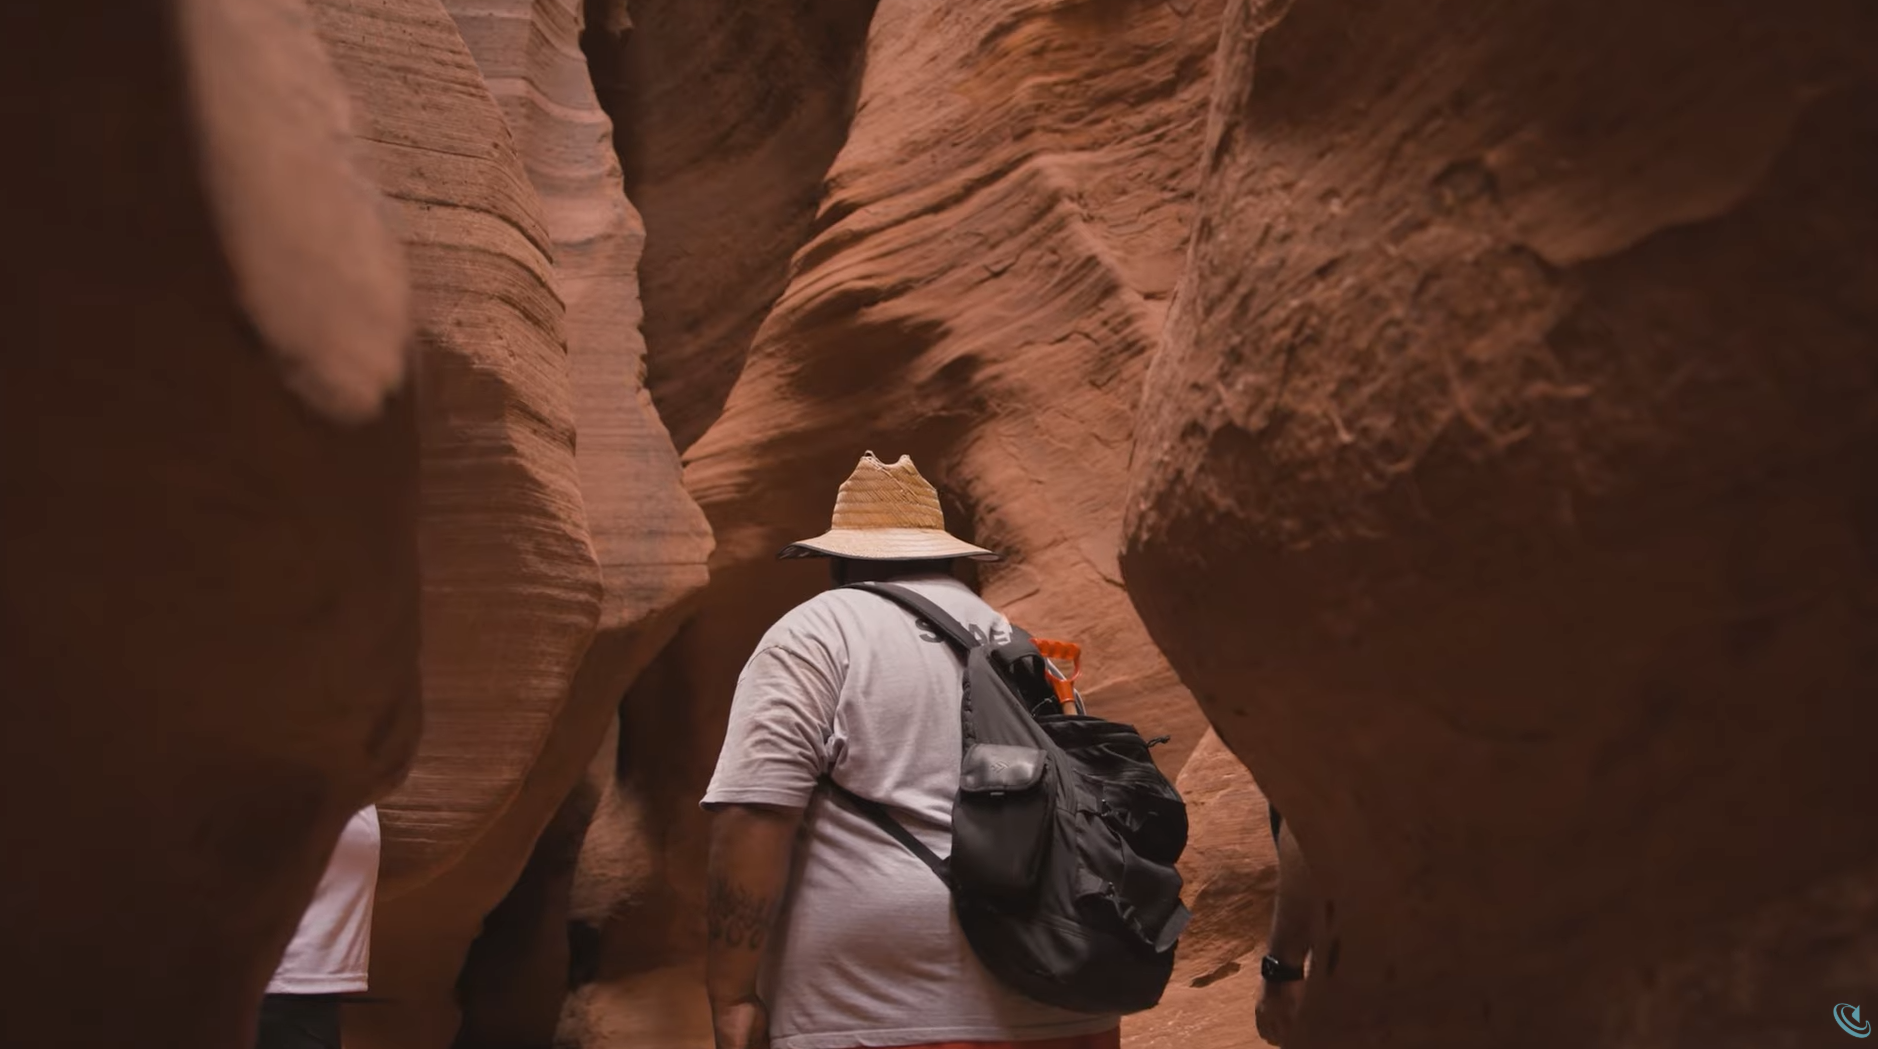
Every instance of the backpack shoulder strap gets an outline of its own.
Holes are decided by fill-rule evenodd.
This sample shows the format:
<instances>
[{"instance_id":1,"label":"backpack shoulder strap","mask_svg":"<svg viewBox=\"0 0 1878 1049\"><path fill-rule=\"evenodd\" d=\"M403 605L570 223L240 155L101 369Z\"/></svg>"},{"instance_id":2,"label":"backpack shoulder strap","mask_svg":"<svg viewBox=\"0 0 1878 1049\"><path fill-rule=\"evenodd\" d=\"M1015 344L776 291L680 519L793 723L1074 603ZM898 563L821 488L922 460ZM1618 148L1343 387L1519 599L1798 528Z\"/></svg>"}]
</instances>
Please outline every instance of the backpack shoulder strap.
<instances>
[{"instance_id":1,"label":"backpack shoulder strap","mask_svg":"<svg viewBox=\"0 0 1878 1049\"><path fill-rule=\"evenodd\" d=\"M947 637L952 644L963 652L978 647L979 643L968 630L931 600L907 588L889 583L862 582L847 585L844 589L864 590L899 604L925 619Z\"/></svg>"},{"instance_id":2,"label":"backpack shoulder strap","mask_svg":"<svg viewBox=\"0 0 1878 1049\"><path fill-rule=\"evenodd\" d=\"M947 863L896 820L883 805L853 792L833 780L831 776L823 775L822 781L836 798L866 818L920 860L949 888L953 887L953 881Z\"/></svg>"}]
</instances>

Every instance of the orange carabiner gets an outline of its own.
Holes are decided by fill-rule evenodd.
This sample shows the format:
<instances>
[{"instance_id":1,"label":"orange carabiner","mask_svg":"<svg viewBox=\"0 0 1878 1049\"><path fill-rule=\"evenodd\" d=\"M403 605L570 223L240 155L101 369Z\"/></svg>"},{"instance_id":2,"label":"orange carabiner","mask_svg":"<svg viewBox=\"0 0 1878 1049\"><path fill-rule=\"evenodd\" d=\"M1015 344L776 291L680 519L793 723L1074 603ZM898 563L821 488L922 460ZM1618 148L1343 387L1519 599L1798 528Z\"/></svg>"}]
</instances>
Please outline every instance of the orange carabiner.
<instances>
[{"instance_id":1,"label":"orange carabiner","mask_svg":"<svg viewBox=\"0 0 1878 1049\"><path fill-rule=\"evenodd\" d=\"M1033 643L1044 657L1046 675L1052 686L1060 707L1067 713L1078 706L1073 683L1080 676L1080 646L1075 643L1038 638L1032 638ZM1070 672L1066 675L1062 670L1065 663L1070 665Z\"/></svg>"}]
</instances>

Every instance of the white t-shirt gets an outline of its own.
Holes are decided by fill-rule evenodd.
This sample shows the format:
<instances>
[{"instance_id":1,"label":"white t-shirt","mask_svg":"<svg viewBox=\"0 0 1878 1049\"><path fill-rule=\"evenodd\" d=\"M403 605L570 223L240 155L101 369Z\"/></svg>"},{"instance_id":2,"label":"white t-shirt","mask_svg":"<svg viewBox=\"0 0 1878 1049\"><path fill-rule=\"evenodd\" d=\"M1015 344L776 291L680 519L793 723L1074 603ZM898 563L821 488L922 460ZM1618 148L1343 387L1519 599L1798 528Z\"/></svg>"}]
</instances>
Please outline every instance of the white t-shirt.
<instances>
[{"instance_id":1,"label":"white t-shirt","mask_svg":"<svg viewBox=\"0 0 1878 1049\"><path fill-rule=\"evenodd\" d=\"M367 987L371 925L381 846L380 828L375 806L367 806L352 816L344 828L312 900L267 989L268 993L314 995L364 991Z\"/></svg>"},{"instance_id":2,"label":"white t-shirt","mask_svg":"<svg viewBox=\"0 0 1878 1049\"><path fill-rule=\"evenodd\" d=\"M872 823L816 789L824 771L850 790L885 804L912 833L943 857L950 851L950 820L960 767L961 660L940 635L897 604L864 591L834 590L819 595L789 612L765 635L738 680L726 739L704 805L739 803L807 807L786 904L778 918L761 979L774 1049L842 1049L951 1042L1049 1039L1108 1031L1119 1018L1068 1012L1031 1001L1003 985L978 961L957 923L946 888L926 866ZM935 574L896 581L932 600L974 632L998 644L1010 640L1010 623L960 582Z\"/></svg>"}]
</instances>

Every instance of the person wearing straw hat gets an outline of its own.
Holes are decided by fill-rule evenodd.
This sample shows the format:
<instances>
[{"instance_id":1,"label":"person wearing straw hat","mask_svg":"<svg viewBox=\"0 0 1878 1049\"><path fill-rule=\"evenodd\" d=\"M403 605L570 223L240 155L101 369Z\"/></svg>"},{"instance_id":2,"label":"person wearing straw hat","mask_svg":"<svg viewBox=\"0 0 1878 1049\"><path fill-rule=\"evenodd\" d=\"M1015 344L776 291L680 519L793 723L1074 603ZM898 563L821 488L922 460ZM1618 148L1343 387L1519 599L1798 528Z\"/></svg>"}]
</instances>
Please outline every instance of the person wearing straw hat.
<instances>
[{"instance_id":1,"label":"person wearing straw hat","mask_svg":"<svg viewBox=\"0 0 1878 1049\"><path fill-rule=\"evenodd\" d=\"M961 666L940 633L894 603L843 584L889 580L928 598L987 643L1011 640L1010 622L951 574L957 559L997 560L1000 555L947 533L937 493L906 456L888 465L868 452L839 490L829 531L784 547L780 558L831 558L833 587L788 612L763 636L738 679L725 741L702 806L713 814L707 881L707 982L718 1049L824 1049L1022 1042L1027 1049L1116 1049L1120 1017L1069 1012L1029 1000L1003 985L984 968L961 933L945 885L870 821L817 788L824 776L887 806L907 829L941 855L950 848L951 807L959 784Z\"/></svg>"}]
</instances>

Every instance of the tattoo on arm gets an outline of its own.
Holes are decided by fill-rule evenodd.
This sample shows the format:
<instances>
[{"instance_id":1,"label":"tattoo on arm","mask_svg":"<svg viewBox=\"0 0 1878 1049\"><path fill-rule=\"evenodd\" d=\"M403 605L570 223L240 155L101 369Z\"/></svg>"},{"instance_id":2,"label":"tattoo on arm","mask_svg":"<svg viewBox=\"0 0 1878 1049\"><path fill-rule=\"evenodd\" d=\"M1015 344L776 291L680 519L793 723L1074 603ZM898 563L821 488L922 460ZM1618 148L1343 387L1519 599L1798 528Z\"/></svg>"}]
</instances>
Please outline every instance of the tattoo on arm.
<instances>
[{"instance_id":1,"label":"tattoo on arm","mask_svg":"<svg viewBox=\"0 0 1878 1049\"><path fill-rule=\"evenodd\" d=\"M764 944L775 909L774 900L757 897L724 878L711 878L707 888L707 924L709 940L736 949L760 950Z\"/></svg>"}]
</instances>

